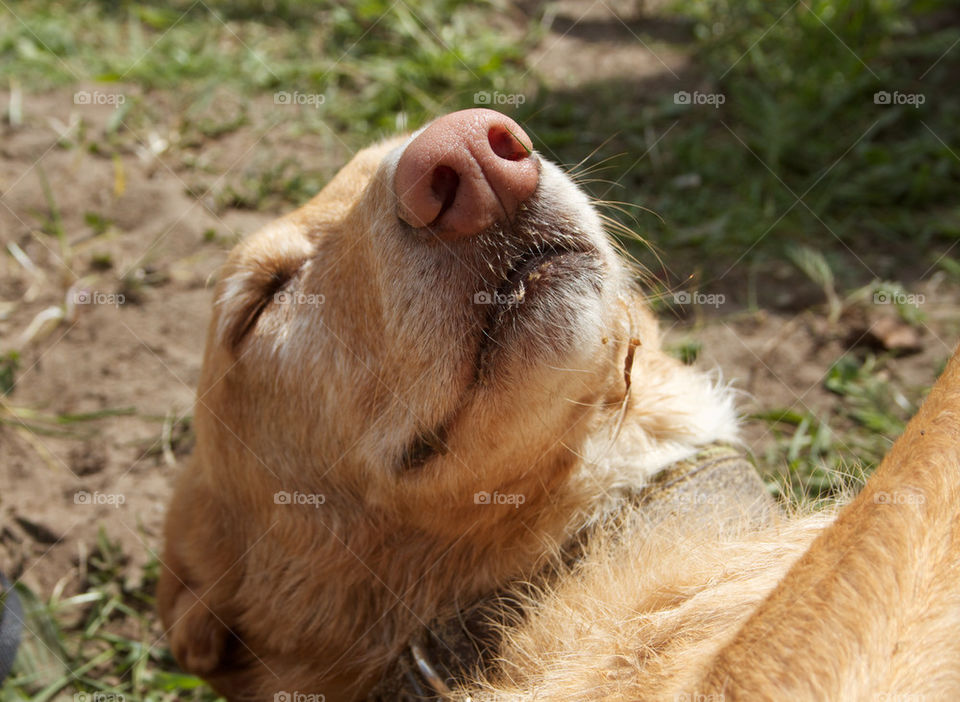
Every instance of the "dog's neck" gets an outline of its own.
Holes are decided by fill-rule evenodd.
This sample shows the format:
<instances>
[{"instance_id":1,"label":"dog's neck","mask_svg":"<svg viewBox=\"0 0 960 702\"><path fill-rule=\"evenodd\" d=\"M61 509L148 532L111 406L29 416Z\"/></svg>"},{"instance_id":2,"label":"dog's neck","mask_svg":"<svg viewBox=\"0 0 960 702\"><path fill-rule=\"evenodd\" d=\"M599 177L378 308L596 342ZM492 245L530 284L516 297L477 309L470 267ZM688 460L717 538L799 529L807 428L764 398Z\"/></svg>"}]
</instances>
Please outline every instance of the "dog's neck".
<instances>
[{"instance_id":1,"label":"dog's neck","mask_svg":"<svg viewBox=\"0 0 960 702\"><path fill-rule=\"evenodd\" d=\"M542 584L557 567L568 565L589 547L592 535L613 517L638 507L655 519L656 513L695 507L703 514L703 496L709 497L709 506L731 509L731 517L755 509L762 517L770 508L764 486L750 464L730 444L737 443L737 424L732 392L712 376L683 365L657 351L637 350L629 375L627 395L620 407L612 406L598 412L563 487L558 501L573 509L565 532L542 539L547 564L537 573L522 574L523 580ZM443 614L421 629L385 675L376 693L380 699L393 699L400 692L423 696L445 695L445 680L451 672L455 680L474 666L487 667L498 649L498 628L489 622L523 616L517 600L500 589L474 601L457 603L464 608ZM551 553L550 544L558 537L564 543Z\"/></svg>"},{"instance_id":2,"label":"dog's neck","mask_svg":"<svg viewBox=\"0 0 960 702\"><path fill-rule=\"evenodd\" d=\"M448 698L452 694L447 681L469 684L476 670L488 670L495 665L505 629L526 617L526 604L533 593L547 587L590 552L598 535L610 531L610 526L639 516L653 524L680 514L685 518L709 520L710 525L742 525L744 517L753 523L768 523L777 509L755 469L738 448L721 442L702 447L693 455L673 463L654 474L650 482L643 487L619 491L615 509L577 531L557 554L557 558L543 566L537 574L501 589L454 613L439 617L420 630L382 678L371 699Z\"/></svg>"},{"instance_id":3,"label":"dog's neck","mask_svg":"<svg viewBox=\"0 0 960 702\"><path fill-rule=\"evenodd\" d=\"M582 461L571 477L570 488L585 497L584 504L591 514L601 516L615 510L624 496L651 482L657 474L677 462L687 460L705 446L719 443L740 444L734 392L722 383L720 377L682 364L657 350L649 351L639 348L636 353L629 393L620 409L599 417L595 430L590 433L581 448Z\"/></svg>"}]
</instances>

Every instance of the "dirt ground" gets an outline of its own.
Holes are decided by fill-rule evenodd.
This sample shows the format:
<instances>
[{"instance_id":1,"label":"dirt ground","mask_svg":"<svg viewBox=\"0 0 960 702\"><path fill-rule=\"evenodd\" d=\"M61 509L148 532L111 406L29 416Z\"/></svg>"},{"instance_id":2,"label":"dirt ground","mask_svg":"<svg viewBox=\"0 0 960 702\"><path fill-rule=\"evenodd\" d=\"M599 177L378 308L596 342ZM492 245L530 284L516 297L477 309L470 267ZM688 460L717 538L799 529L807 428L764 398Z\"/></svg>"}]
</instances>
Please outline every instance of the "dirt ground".
<instances>
[{"instance_id":1,"label":"dirt ground","mask_svg":"<svg viewBox=\"0 0 960 702\"><path fill-rule=\"evenodd\" d=\"M101 528L129 554L131 578L159 545L163 512L174 474L184 466L190 447L189 419L210 307L213 276L233 241L271 219L281 207L255 211L224 204L223 192L244 187L246 174L266 162L289 157L328 173L349 156L349 149L333 135L303 137L277 121L268 99L249 106L249 123L224 135L198 138L195 143L173 143L182 115L171 95L142 95L134 86L90 86L86 90L125 95L139 107L124 130L116 130L114 106L74 104L76 88L24 96L22 125L0 124L0 313L0 351L19 349L21 356L15 386L0 408L0 568L45 596L59 584L74 585ZM824 411L840 400L823 388L824 373L851 345L851 333L892 312L882 309L854 322L828 323L821 310L751 311L723 306L683 319L665 317L671 344L693 337L703 344L699 363L720 369L744 391L744 413L780 406ZM909 388L926 387L955 343L956 325L950 314L956 289L934 274L921 283L927 321L920 328L919 351L895 362L896 383ZM564 28L572 22L560 4L561 19L543 43L541 62L550 81L591 74L597 43ZM598 65L605 75L629 71L670 71L685 60L677 53L655 58L640 44L622 42ZM773 438L762 422L747 426L747 444L761 456ZM63 319L25 338L37 316L50 308L65 310ZM58 415L85 415L57 425L43 420ZM0 112L7 113L10 94L0 94Z\"/></svg>"}]
</instances>

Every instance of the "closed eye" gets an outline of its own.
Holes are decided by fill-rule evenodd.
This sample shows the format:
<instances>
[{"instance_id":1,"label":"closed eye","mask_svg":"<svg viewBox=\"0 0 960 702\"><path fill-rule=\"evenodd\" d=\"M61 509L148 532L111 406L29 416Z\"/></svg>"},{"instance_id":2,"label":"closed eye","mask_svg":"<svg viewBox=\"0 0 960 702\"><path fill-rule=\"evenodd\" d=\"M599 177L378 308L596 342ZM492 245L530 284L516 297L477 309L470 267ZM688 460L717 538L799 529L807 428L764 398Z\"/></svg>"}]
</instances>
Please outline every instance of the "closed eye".
<instances>
[{"instance_id":1,"label":"closed eye","mask_svg":"<svg viewBox=\"0 0 960 702\"><path fill-rule=\"evenodd\" d=\"M427 461L436 456L445 454L449 451L446 442L446 426L442 424L435 429L422 432L407 446L401 456L400 465L401 472L409 472L421 468Z\"/></svg>"},{"instance_id":2,"label":"closed eye","mask_svg":"<svg viewBox=\"0 0 960 702\"><path fill-rule=\"evenodd\" d=\"M232 348L238 347L256 325L262 314L269 306L277 301L277 297L282 294L296 278L297 270L282 270L274 270L266 279L253 302L233 327L229 336L229 342Z\"/></svg>"}]
</instances>

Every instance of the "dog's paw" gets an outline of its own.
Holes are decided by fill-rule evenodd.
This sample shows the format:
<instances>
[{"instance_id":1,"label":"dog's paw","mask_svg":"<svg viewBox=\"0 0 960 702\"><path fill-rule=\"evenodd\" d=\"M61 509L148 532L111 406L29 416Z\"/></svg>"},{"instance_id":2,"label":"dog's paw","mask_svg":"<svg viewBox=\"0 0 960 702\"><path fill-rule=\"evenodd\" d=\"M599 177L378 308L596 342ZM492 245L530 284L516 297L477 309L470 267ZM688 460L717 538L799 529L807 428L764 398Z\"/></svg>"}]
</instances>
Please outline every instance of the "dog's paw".
<instances>
[{"instance_id":1,"label":"dog's paw","mask_svg":"<svg viewBox=\"0 0 960 702\"><path fill-rule=\"evenodd\" d=\"M222 666L228 637L230 632L227 626L201 598L185 588L180 592L172 611L172 618L167 635L172 653L185 671L202 676L211 674Z\"/></svg>"}]
</instances>

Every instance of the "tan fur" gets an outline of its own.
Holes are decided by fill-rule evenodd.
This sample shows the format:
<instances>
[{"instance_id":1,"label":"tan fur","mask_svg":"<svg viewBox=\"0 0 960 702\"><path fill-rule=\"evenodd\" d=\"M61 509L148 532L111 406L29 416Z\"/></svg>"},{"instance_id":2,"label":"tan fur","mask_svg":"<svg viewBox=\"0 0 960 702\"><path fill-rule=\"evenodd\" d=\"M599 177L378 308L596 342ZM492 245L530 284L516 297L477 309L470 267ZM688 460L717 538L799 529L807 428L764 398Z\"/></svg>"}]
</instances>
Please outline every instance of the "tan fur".
<instances>
[{"instance_id":1,"label":"tan fur","mask_svg":"<svg viewBox=\"0 0 960 702\"><path fill-rule=\"evenodd\" d=\"M683 366L660 351L657 326L586 200L556 168L543 161L540 187L516 222L458 242L438 242L399 223L390 178L406 139L395 139L361 152L313 201L244 241L233 251L220 276L196 407L197 449L178 482L168 518L158 601L172 650L185 669L199 673L230 699L271 699L276 691L324 694L327 701L359 699L426 623L515 580L533 577L549 555L588 524L615 524L591 541L587 554L565 578L528 604L528 620L509 631L499 667L461 695L479 699L728 699L797 698L867 699L889 693L949 698L960 684L957 485L960 372L956 360L873 480L831 526L831 512L781 519L763 528L691 519L651 521L641 512L612 520L624 495L706 443L737 439L731 393L700 371ZM476 293L497 284L497 256L546 232L590 245L597 274L547 274L521 317L484 339L484 310L470 303ZM410 445L441 426L440 451L420 466L403 469ZM522 504L477 504L479 492L523 496ZM280 493L319 496L312 504L277 503ZM920 496L892 504L876 500L880 491Z\"/></svg>"}]
</instances>

